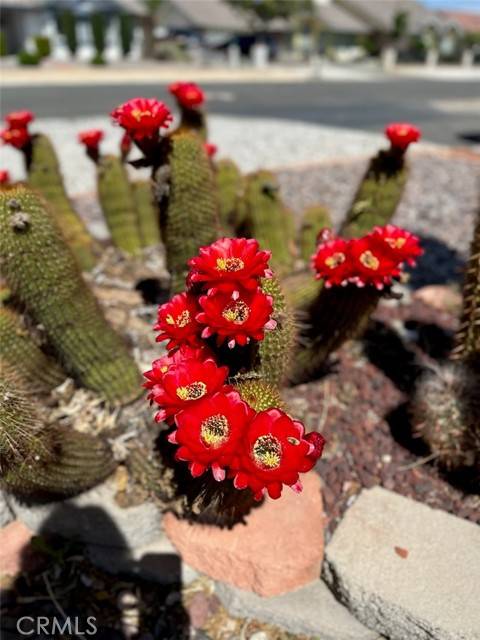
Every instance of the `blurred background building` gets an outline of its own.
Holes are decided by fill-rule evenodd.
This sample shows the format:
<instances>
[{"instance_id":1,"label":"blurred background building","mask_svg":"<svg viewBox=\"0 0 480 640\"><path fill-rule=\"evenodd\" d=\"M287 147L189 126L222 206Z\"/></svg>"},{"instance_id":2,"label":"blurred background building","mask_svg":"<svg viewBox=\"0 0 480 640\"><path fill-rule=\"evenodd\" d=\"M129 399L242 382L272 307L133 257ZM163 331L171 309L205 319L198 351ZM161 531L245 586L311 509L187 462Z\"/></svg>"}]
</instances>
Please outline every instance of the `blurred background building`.
<instances>
[{"instance_id":1,"label":"blurred background building","mask_svg":"<svg viewBox=\"0 0 480 640\"><path fill-rule=\"evenodd\" d=\"M100 64L145 58L173 62L194 62L207 65L218 64L240 65L249 63L259 66L278 61L286 64L304 62L323 56L337 63L350 63L376 57L387 67L402 62L475 64L480 62L480 14L430 10L415 0L23 0L0 0L0 52L2 56L15 55L21 64L36 64L47 58L54 61L78 61Z\"/></svg>"}]
</instances>

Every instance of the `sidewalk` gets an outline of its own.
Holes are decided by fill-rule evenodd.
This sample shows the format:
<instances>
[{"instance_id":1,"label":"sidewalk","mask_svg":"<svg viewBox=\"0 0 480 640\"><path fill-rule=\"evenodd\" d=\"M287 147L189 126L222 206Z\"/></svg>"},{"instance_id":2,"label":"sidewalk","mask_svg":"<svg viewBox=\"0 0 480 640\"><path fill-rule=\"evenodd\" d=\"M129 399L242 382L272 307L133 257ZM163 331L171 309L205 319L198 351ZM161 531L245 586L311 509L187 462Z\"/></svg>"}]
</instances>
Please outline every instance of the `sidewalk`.
<instances>
[{"instance_id":1,"label":"sidewalk","mask_svg":"<svg viewBox=\"0 0 480 640\"><path fill-rule=\"evenodd\" d=\"M0 63L0 81L2 86L89 85L165 83L176 81L188 81L193 78L200 83L231 83L302 82L310 80L345 81L361 82L382 80L403 77L423 79L453 81L480 81L480 67L464 68L457 66L440 66L432 69L422 65L400 65L387 74L374 62L355 65L335 65L328 61L318 60L311 64L295 65L290 66L273 64L263 68L247 66L232 68L226 66L204 67L183 64L179 65L145 61L137 63L122 63L100 67L95 67L78 63L50 63L37 67L25 67L17 66L13 59Z\"/></svg>"}]
</instances>

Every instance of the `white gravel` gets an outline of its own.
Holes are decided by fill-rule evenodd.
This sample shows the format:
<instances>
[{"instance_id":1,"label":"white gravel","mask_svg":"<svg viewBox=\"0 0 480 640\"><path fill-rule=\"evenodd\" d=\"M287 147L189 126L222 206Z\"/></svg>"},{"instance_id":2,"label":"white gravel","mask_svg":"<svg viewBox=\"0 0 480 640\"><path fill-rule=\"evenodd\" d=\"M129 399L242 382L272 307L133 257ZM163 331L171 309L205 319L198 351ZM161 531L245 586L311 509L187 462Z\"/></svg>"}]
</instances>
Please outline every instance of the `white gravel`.
<instances>
[{"instance_id":1,"label":"white gravel","mask_svg":"<svg viewBox=\"0 0 480 640\"><path fill-rule=\"evenodd\" d=\"M209 120L210 140L219 147L218 157L232 157L245 172L263 168L274 168L300 165L333 158L347 158L371 153L386 143L383 135L277 119L259 119L219 116L211 116ZM93 117L78 119L39 119L32 127L32 131L42 132L50 136L58 152L68 192L72 195L95 191L95 173L92 163L86 156L82 147L77 141L78 131L91 128L103 128L107 134L102 146L104 153L117 153L122 130L113 126L107 117ZM9 147L0 147L0 168L7 168L14 180L25 178L21 154ZM140 172L134 171L137 177L141 176Z\"/></svg>"}]
</instances>

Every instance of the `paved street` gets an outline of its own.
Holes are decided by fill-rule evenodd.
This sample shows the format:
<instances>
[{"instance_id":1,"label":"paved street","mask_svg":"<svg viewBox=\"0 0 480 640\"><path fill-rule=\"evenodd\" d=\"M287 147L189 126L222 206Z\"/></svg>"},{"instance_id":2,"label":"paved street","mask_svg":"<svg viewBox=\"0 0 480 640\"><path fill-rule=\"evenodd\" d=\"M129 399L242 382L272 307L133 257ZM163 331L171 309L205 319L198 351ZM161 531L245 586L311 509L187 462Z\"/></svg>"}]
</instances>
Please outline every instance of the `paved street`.
<instances>
[{"instance_id":1,"label":"paved street","mask_svg":"<svg viewBox=\"0 0 480 640\"><path fill-rule=\"evenodd\" d=\"M468 144L462 135L480 132L480 87L478 82L397 78L393 79L357 82L351 81L305 81L289 83L215 83L203 85L209 96L208 110L211 114L275 118L375 132L382 128L384 123L395 120L409 120L422 127L425 140L449 145ZM106 114L120 102L137 95L156 96L162 99L168 99L166 84L128 84L49 86L7 86L2 89L1 108L3 112L19 108L30 108L41 118L70 118Z\"/></svg>"}]
</instances>

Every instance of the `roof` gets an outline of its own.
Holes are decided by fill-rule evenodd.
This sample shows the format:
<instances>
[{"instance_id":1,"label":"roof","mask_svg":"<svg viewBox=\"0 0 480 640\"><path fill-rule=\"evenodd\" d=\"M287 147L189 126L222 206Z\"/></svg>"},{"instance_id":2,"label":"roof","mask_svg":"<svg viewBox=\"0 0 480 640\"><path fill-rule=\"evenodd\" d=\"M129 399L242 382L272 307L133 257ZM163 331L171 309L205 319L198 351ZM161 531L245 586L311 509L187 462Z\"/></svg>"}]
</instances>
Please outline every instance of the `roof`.
<instances>
[{"instance_id":1,"label":"roof","mask_svg":"<svg viewBox=\"0 0 480 640\"><path fill-rule=\"evenodd\" d=\"M451 12L449 11L441 11L437 13L443 18L449 21L457 24L464 30L469 33L480 33L480 13Z\"/></svg>"},{"instance_id":2,"label":"roof","mask_svg":"<svg viewBox=\"0 0 480 640\"><path fill-rule=\"evenodd\" d=\"M228 4L220 0L169 0L159 10L160 20L166 22L166 26L179 28L184 27L195 27L200 29L204 29L225 31L242 32L249 30L248 24L243 15Z\"/></svg>"},{"instance_id":3,"label":"roof","mask_svg":"<svg viewBox=\"0 0 480 640\"><path fill-rule=\"evenodd\" d=\"M421 5L415 0L367 0L336 0L337 4L359 19L365 21L368 25L370 30L376 30L384 32L391 31L394 23L395 16L402 12L408 13L409 19L409 31L416 34L427 26L436 24L441 22L441 18Z\"/></svg>"},{"instance_id":4,"label":"roof","mask_svg":"<svg viewBox=\"0 0 480 640\"><path fill-rule=\"evenodd\" d=\"M316 13L327 30L336 33L362 34L366 33L370 30L367 24L340 6L335 4L321 5L316 7Z\"/></svg>"}]
</instances>

